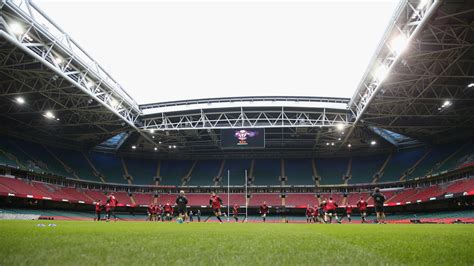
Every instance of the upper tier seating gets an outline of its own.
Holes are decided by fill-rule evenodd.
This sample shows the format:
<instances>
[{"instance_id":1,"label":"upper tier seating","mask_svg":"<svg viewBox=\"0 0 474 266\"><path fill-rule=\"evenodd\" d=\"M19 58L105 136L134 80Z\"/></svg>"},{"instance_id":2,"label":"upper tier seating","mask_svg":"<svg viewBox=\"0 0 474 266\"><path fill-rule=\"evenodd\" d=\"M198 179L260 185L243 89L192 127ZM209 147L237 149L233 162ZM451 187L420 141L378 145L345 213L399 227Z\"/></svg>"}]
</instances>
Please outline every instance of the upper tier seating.
<instances>
[{"instance_id":1,"label":"upper tier seating","mask_svg":"<svg viewBox=\"0 0 474 266\"><path fill-rule=\"evenodd\" d=\"M319 176L321 177L320 184L324 185L329 184L343 184L343 176L346 174L349 160L348 158L319 158L315 160L316 166Z\"/></svg>"},{"instance_id":2,"label":"upper tier seating","mask_svg":"<svg viewBox=\"0 0 474 266\"><path fill-rule=\"evenodd\" d=\"M391 158L383 173L383 174L379 182L398 181L406 171L416 163L425 153L425 149L413 149L411 150L401 151L397 153L393 153Z\"/></svg>"},{"instance_id":3,"label":"upper tier seating","mask_svg":"<svg viewBox=\"0 0 474 266\"><path fill-rule=\"evenodd\" d=\"M144 159L130 158L126 158L125 161L129 175L133 176L133 184L142 185L151 185L155 183L155 178L157 175L158 160Z\"/></svg>"},{"instance_id":4,"label":"upper tier seating","mask_svg":"<svg viewBox=\"0 0 474 266\"><path fill-rule=\"evenodd\" d=\"M90 161L92 162L97 171L99 171L105 178L106 182L113 183L128 183L124 177L123 167L120 158L111 155L98 153L91 153L85 155L89 157Z\"/></svg>"},{"instance_id":5,"label":"upper tier seating","mask_svg":"<svg viewBox=\"0 0 474 266\"><path fill-rule=\"evenodd\" d=\"M192 172L190 182L189 180L188 185L205 185L209 186L214 184L213 179L215 177L219 174L219 169L221 165L222 161L216 160L201 160L197 162L195 167Z\"/></svg>"},{"instance_id":6,"label":"upper tier seating","mask_svg":"<svg viewBox=\"0 0 474 266\"><path fill-rule=\"evenodd\" d=\"M426 175L431 170L435 167L437 163L441 162L450 155L454 152L459 149L461 145L454 143L455 144L444 145L437 147L432 148L430 152L421 162L414 170L412 173L407 176L407 179L410 179L418 177L422 177Z\"/></svg>"},{"instance_id":7,"label":"upper tier seating","mask_svg":"<svg viewBox=\"0 0 474 266\"><path fill-rule=\"evenodd\" d=\"M452 170L457 168L463 165L474 161L474 142L472 142L462 146L457 153L448 160L442 165L441 166L438 171Z\"/></svg>"},{"instance_id":8,"label":"upper tier seating","mask_svg":"<svg viewBox=\"0 0 474 266\"><path fill-rule=\"evenodd\" d=\"M314 185L312 169L311 159L285 159L285 173L287 177L286 185Z\"/></svg>"},{"instance_id":9,"label":"upper tier seating","mask_svg":"<svg viewBox=\"0 0 474 266\"><path fill-rule=\"evenodd\" d=\"M19 148L19 152L25 153L28 157L35 162L45 171L54 174L64 176L71 176L57 160L41 145L36 143L28 142L20 140L10 140L14 141L15 145Z\"/></svg>"},{"instance_id":10,"label":"upper tier seating","mask_svg":"<svg viewBox=\"0 0 474 266\"><path fill-rule=\"evenodd\" d=\"M46 172L70 178L77 178L89 181L127 184L129 180L125 178L126 170L132 178L130 183L140 185L156 185L155 178L159 177L159 185L181 186L182 184L194 186L207 186L215 184L214 178L220 175L221 179L218 185L227 185L227 171L230 170L230 185L243 185L245 181L245 169L253 178L252 185L281 185L279 178L282 174L281 159L255 159L252 172L250 159L226 159L224 165L222 160L164 160L140 158L122 158L115 155L93 152L84 152L47 146L9 137L0 137L0 164L5 164L40 173ZM312 163L314 159L318 176L321 176L320 185L344 184L343 176L350 174L349 184L371 183L375 174L381 169L389 154L361 156L352 157L350 166L348 157L304 159L283 158L286 179L285 185L314 185ZM445 144L428 148L418 148L399 151L392 154L386 166L377 182L387 182L398 181L406 173L405 180L424 176L429 173L436 173L446 170L452 170L474 162L474 142ZM190 174L189 181L182 179ZM414 169L407 171L418 163Z\"/></svg>"},{"instance_id":11,"label":"upper tier seating","mask_svg":"<svg viewBox=\"0 0 474 266\"><path fill-rule=\"evenodd\" d=\"M23 169L33 171L40 173L46 171L40 167L33 159L26 154L16 145L15 140L10 138L0 137L0 149L4 152L1 152L6 161L10 162L14 161L14 165Z\"/></svg>"},{"instance_id":12,"label":"upper tier seating","mask_svg":"<svg viewBox=\"0 0 474 266\"><path fill-rule=\"evenodd\" d=\"M354 157L352 159L351 178L348 182L352 184L361 183L371 183L375 174L379 171L386 159L387 155L374 155L376 156Z\"/></svg>"},{"instance_id":13,"label":"upper tier seating","mask_svg":"<svg viewBox=\"0 0 474 266\"><path fill-rule=\"evenodd\" d=\"M229 169L230 176L229 180L230 185L241 185L245 184L245 170L249 171L250 169L250 160L242 159L243 160L233 159L226 159L225 163L222 175L223 175L223 184L227 184L227 172Z\"/></svg>"},{"instance_id":14,"label":"upper tier seating","mask_svg":"<svg viewBox=\"0 0 474 266\"><path fill-rule=\"evenodd\" d=\"M182 181L181 180L189 171L191 167L193 162L189 160L161 160L161 164L160 173L162 179L160 183L162 185L177 185L175 186L181 185Z\"/></svg>"},{"instance_id":15,"label":"upper tier seating","mask_svg":"<svg viewBox=\"0 0 474 266\"><path fill-rule=\"evenodd\" d=\"M255 160L255 164L253 174L255 178L254 185L276 185L280 184L279 177L281 176L280 167L280 160L276 159L262 159L258 160Z\"/></svg>"},{"instance_id":16,"label":"upper tier seating","mask_svg":"<svg viewBox=\"0 0 474 266\"><path fill-rule=\"evenodd\" d=\"M100 182L101 180L93 174L93 170L89 164L84 156L80 152L71 150L50 147L49 150L62 160L66 165L72 169L72 170L80 179L93 181Z\"/></svg>"}]
</instances>

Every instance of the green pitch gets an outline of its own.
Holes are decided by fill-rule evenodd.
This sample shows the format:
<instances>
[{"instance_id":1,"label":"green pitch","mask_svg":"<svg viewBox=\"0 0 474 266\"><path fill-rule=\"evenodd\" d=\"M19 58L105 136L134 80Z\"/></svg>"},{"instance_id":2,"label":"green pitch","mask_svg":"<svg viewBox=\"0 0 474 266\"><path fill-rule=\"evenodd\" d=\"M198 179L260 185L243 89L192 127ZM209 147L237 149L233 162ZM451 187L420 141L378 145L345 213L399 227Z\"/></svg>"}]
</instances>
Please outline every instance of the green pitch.
<instances>
[{"instance_id":1,"label":"green pitch","mask_svg":"<svg viewBox=\"0 0 474 266\"><path fill-rule=\"evenodd\" d=\"M189 224L136 222L119 222L115 223L70 221L0 221L0 265L117 265L179 264L184 265L286 265L343 264L347 265L360 264L472 265L474 261L474 225L397 225L355 224L351 225L287 224L243 224L193 223ZM37 223L56 223L56 227L37 227Z\"/></svg>"}]
</instances>

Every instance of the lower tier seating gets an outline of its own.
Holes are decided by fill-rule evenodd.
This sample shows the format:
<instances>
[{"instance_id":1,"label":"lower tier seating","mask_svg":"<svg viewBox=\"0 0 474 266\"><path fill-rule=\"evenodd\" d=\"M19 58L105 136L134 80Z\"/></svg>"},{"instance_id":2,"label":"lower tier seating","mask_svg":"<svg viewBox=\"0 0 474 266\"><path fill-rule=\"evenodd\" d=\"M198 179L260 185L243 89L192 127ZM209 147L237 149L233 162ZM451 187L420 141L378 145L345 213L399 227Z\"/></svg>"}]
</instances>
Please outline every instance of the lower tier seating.
<instances>
[{"instance_id":1,"label":"lower tier seating","mask_svg":"<svg viewBox=\"0 0 474 266\"><path fill-rule=\"evenodd\" d=\"M106 193L110 193L110 191L89 190L78 189L71 187L63 187L47 183L26 180L18 178L4 177L0 177L0 196L30 197L37 199L47 199L52 200L91 203L98 200L106 201L107 198ZM280 206L284 200L286 206L302 206L319 204L320 201L327 200L330 196L340 205L355 205L360 198L368 200L369 204L373 204L369 192L355 193L348 193L346 198L343 193L321 193L319 199L312 193L287 193L285 199L282 200L280 193L252 193L249 202L249 206L260 206L265 200L268 205ZM383 192L387 199L386 204L392 204L421 201L427 201L431 199L429 198L443 196L449 193L459 193L468 192L472 193L474 190L474 178L469 178L433 186L402 189ZM189 205L198 206L208 206L210 195L206 193L187 193ZM222 192L220 196L224 205L231 204L245 205L245 195L241 193L233 193L229 195ZM154 201L154 193L132 193L133 198L138 205L146 205ZM125 205L134 205L128 192L121 191L119 192L113 192L119 203ZM169 203L174 204L177 194L162 193L157 196L156 201L161 204Z\"/></svg>"}]
</instances>

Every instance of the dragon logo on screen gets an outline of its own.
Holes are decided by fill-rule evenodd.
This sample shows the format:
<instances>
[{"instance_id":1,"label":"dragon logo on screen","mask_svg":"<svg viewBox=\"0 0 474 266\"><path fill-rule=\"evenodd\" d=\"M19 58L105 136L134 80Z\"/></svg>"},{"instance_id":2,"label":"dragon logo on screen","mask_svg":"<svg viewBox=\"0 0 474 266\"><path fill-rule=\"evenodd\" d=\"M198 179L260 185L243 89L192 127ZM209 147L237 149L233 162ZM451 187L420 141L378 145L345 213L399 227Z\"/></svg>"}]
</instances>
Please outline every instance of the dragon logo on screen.
<instances>
[{"instance_id":1,"label":"dragon logo on screen","mask_svg":"<svg viewBox=\"0 0 474 266\"><path fill-rule=\"evenodd\" d=\"M248 138L250 138L254 137L258 135L258 132L250 131L243 129L241 130L236 131L234 135L234 136L240 141L236 144L240 146L243 145L248 145L248 141L247 143Z\"/></svg>"}]
</instances>

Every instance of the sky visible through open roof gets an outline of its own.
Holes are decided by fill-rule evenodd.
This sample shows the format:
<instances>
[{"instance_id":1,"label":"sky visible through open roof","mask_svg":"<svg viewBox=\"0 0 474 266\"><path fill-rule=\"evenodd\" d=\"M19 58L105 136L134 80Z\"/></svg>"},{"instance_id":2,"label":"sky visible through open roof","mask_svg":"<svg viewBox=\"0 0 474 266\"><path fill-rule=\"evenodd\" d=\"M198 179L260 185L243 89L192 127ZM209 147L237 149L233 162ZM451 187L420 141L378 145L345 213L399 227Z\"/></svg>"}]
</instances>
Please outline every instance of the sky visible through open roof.
<instances>
[{"instance_id":1,"label":"sky visible through open roof","mask_svg":"<svg viewBox=\"0 0 474 266\"><path fill-rule=\"evenodd\" d=\"M352 96L398 4L397 0L363 1L348 0L304 1L155 1L75 1L41 0L36 2L40 7L102 65L139 104L157 102L214 97L247 96L315 96L348 97Z\"/></svg>"}]
</instances>

